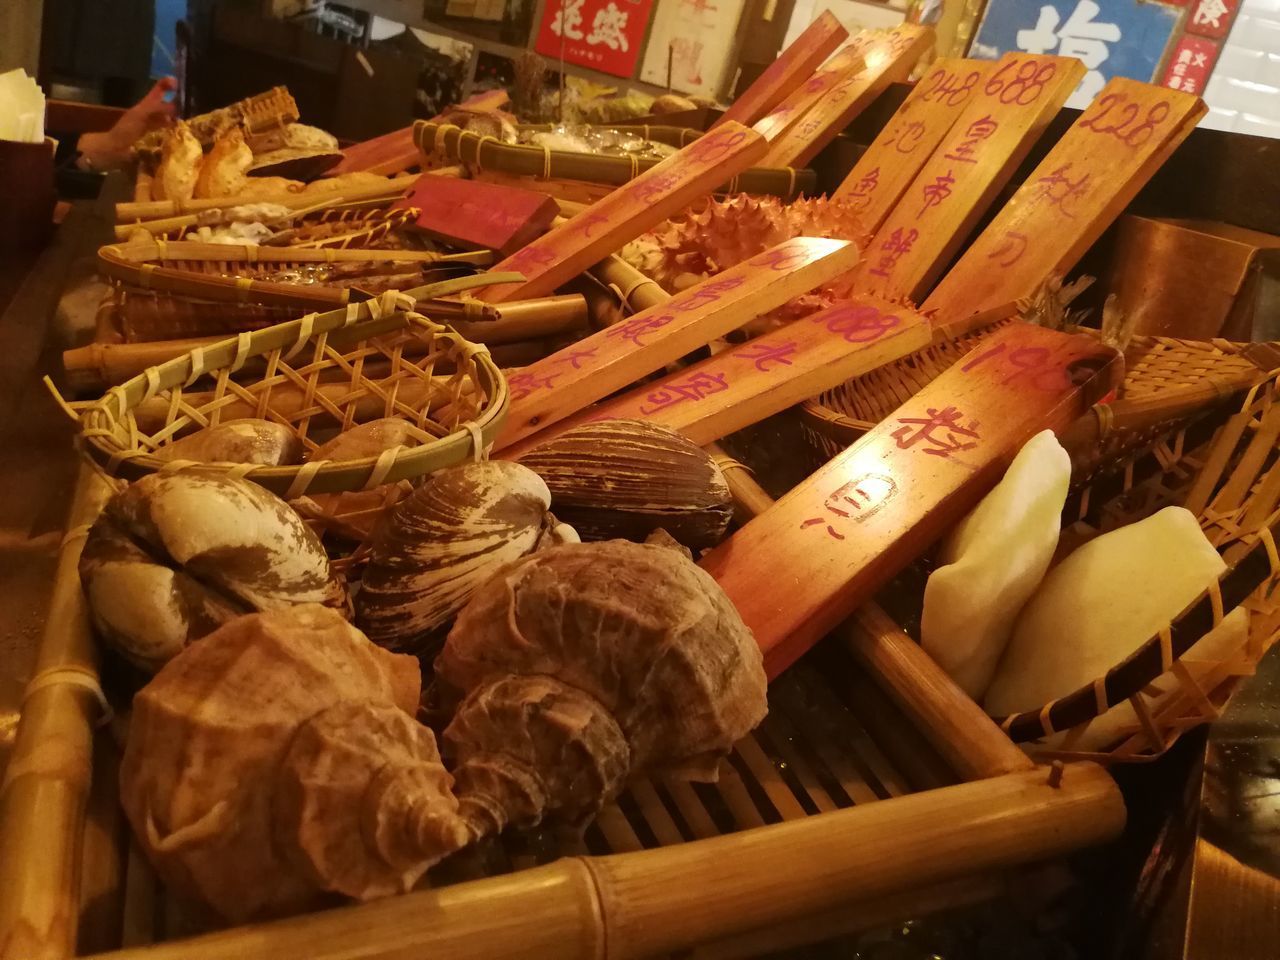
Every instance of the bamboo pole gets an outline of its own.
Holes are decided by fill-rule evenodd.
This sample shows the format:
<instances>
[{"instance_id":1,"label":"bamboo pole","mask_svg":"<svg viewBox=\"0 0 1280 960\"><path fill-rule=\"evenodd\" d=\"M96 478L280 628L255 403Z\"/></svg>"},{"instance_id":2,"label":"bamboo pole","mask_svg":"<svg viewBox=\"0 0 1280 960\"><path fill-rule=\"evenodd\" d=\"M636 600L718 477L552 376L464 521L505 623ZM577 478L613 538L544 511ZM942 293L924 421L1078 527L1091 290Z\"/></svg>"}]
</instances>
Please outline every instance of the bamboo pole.
<instances>
[{"instance_id":1,"label":"bamboo pole","mask_svg":"<svg viewBox=\"0 0 1280 960\"><path fill-rule=\"evenodd\" d=\"M881 927L908 917L921 917L997 899L1009 889L1009 882L1001 874L964 877L906 893L881 897L855 904L842 904L836 909L815 915L805 915L779 924L755 929L695 948L688 956L690 960L745 960L840 936L847 936Z\"/></svg>"},{"instance_id":2,"label":"bamboo pole","mask_svg":"<svg viewBox=\"0 0 1280 960\"><path fill-rule=\"evenodd\" d=\"M359 186L348 184L338 184L325 189L267 195L256 195L250 198L228 196L180 201L155 201L139 203L117 203L115 210L117 222L122 224L163 217L179 216L204 210L249 203L272 203L295 209L313 205L319 200L332 198L336 202L349 202L398 196L417 180L415 176L389 178L386 182ZM428 171L423 175L442 176L460 176L463 170L458 165Z\"/></svg>"},{"instance_id":3,"label":"bamboo pole","mask_svg":"<svg viewBox=\"0 0 1280 960\"><path fill-rule=\"evenodd\" d=\"M437 956L454 960L516 956L526 960L631 960L678 951L757 928L975 874L1048 858L1114 838L1124 826L1124 808L1117 786L1100 766L1086 763L1069 765L1055 781L1040 768L669 847L600 857L569 858L538 868L347 908L101 956L117 960L225 960L229 957L306 957L310 960L404 960Z\"/></svg>"},{"instance_id":4,"label":"bamboo pole","mask_svg":"<svg viewBox=\"0 0 1280 960\"><path fill-rule=\"evenodd\" d=\"M1034 764L993 722L876 603L866 603L835 632L854 656L959 775L967 779L990 777L1033 768ZM764 513L775 502L755 480L748 469L712 443L707 448L724 473L734 499L740 523Z\"/></svg>"},{"instance_id":5,"label":"bamboo pole","mask_svg":"<svg viewBox=\"0 0 1280 960\"><path fill-rule=\"evenodd\" d=\"M75 951L80 881L79 867L92 764L93 723L101 709L92 689L97 683L96 657L77 569L84 537L74 535L93 520L112 490L92 468L82 464L68 522L69 535L59 555L52 598L32 681L28 683L13 750L0 791L0 860L7 876L0 886L0 960L40 960L72 956Z\"/></svg>"},{"instance_id":6,"label":"bamboo pole","mask_svg":"<svg viewBox=\"0 0 1280 960\"><path fill-rule=\"evenodd\" d=\"M493 320L453 320L447 306L422 305L422 311L433 319L447 323L467 340L492 346L505 346L543 340L587 325L586 299L580 295L565 295L494 305L484 305L480 309L496 314ZM184 355L197 348L224 341L235 334L135 343L95 343L63 352L63 364L68 387L77 392L88 392L123 382L151 367ZM403 356L413 357L422 355L408 345ZM329 339L336 349L342 345L342 337L335 335ZM458 317L463 316L463 304L456 304Z\"/></svg>"}]
</instances>

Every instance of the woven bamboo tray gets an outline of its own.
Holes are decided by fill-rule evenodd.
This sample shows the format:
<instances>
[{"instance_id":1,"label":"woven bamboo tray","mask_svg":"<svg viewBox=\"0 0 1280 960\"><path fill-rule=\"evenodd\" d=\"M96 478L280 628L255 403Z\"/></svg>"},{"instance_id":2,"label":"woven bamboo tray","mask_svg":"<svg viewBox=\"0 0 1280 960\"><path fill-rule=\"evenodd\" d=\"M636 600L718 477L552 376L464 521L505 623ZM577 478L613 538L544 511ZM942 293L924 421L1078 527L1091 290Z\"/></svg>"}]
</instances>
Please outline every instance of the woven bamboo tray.
<instances>
[{"instance_id":1,"label":"woven bamboo tray","mask_svg":"<svg viewBox=\"0 0 1280 960\"><path fill-rule=\"evenodd\" d=\"M1003 871L1114 837L1124 824L1123 805L1113 781L1095 764L1036 769L887 619L860 617L771 688L771 715L724 763L716 786L653 780L637 784L599 817L580 840L550 831L512 836L439 865L430 889L395 899L170 942L200 930L190 913L165 893L135 850L122 845L111 746L102 734L95 757L90 733L98 708L92 647L75 573L81 538L69 535L60 562L59 601L46 632L39 674L29 692L10 769L28 771L9 780L0 794L0 847L9 871L25 881L0 888L0 957L64 956L127 945L120 958L306 957L317 960L422 956L584 958L645 957L680 951L695 957L748 956L768 943L777 949L910 914L990 898L1003 888ZM71 519L73 533L92 518L105 493L95 475L85 474ZM30 762L55 741L65 746L53 768Z\"/></svg>"},{"instance_id":2,"label":"woven bamboo tray","mask_svg":"<svg viewBox=\"0 0 1280 960\"><path fill-rule=\"evenodd\" d=\"M1166 751L1185 730L1216 717L1241 678L1248 675L1276 638L1280 620L1270 594L1277 582L1264 546L1278 501L1261 480L1274 461L1277 432L1271 428L1276 383L1266 377L1280 365L1276 345L1137 337L1126 347L1126 377L1117 400L1096 408L1061 439L1073 456L1075 492L1064 515L1064 537L1075 543L1150 515L1165 506L1183 505L1192 510L1231 568L1222 583L1169 627L1173 641L1157 637L1089 687L1031 713L998 719L1003 728L1038 757L1126 762L1151 760ZM837 454L1003 323L955 339L941 338L924 351L849 382L801 406L802 430L821 460ZM1227 660L1195 663L1179 659L1190 646L1240 604L1252 611L1248 645ZM1136 719L1107 750L1076 748L1094 718L1127 701ZM1232 397L1245 396L1245 407L1209 446L1209 427L1226 418ZM907 603L897 611L901 623L918 625L918 605ZM922 598L924 567L906 595Z\"/></svg>"},{"instance_id":3,"label":"woven bamboo tray","mask_svg":"<svg viewBox=\"0 0 1280 960\"><path fill-rule=\"evenodd\" d=\"M553 150L533 145L503 143L494 138L463 130L455 125L418 121L414 128L414 139L423 157L438 164L463 165L477 178L532 182L537 183L558 182L581 185L581 195L569 199L597 199L613 187L627 182L658 163L657 159L602 156ZM724 189L729 193L743 192L778 196L788 200L816 191L816 174L810 169L775 168L752 168L736 176ZM702 132L684 128L645 125L627 127L643 137L679 147L696 140ZM521 130L550 130L549 125L530 125Z\"/></svg>"},{"instance_id":4,"label":"woven bamboo tray","mask_svg":"<svg viewBox=\"0 0 1280 960\"><path fill-rule=\"evenodd\" d=\"M351 203L320 202L313 208L293 211L271 224L277 235L261 246L296 248L380 249L394 241L395 231L416 219L418 211L412 207L392 208L388 199L380 199ZM215 209L166 220L152 221L144 225L146 231L166 241L188 240L199 241L198 231L201 226L217 226L229 222L225 209Z\"/></svg>"},{"instance_id":5,"label":"woven bamboo tray","mask_svg":"<svg viewBox=\"0 0 1280 960\"><path fill-rule=\"evenodd\" d=\"M248 415L289 426L309 452L352 424L377 417L399 416L421 431L422 444L352 461L311 461L292 466L227 465L227 469L291 500L307 495L372 489L412 479L483 453L499 430L509 397L506 383L487 351L414 311L415 296L425 299L495 282L511 275L492 275L444 282L282 324L203 347L150 369L93 401L67 408L77 422L85 453L106 474L126 480L195 464L157 457L163 446L188 431ZM230 376L252 362L262 372L245 385Z\"/></svg>"},{"instance_id":6,"label":"woven bamboo tray","mask_svg":"<svg viewBox=\"0 0 1280 960\"><path fill-rule=\"evenodd\" d=\"M673 953L702 958L747 956L998 896L1020 867L1115 837L1124 825L1123 805L1113 781L1093 763L1039 769L949 681L892 620L863 613L771 687L769 719L734 749L714 786L660 780L637 783L578 838L551 830L509 836L440 865L430 877L434 888L391 900L184 940L202 929L162 888L138 852L119 840L127 834L116 798L113 747L100 735L95 757L88 732L98 707L86 690L44 680L29 699L14 760L49 743L52 728L72 731L75 749L51 778L4 789L0 807L16 812L0 824L0 848L14 865L51 855L77 872L47 872L27 893L0 887L0 942L20 927L19 949L61 956L129 946L119 957L182 958L277 955L325 960L411 956L585 958L645 956ZM69 537L61 564L68 582L60 611L49 623L43 663L92 675L92 649L76 579L79 539ZM596 273L623 303L643 307L655 286L633 270L606 268ZM769 500L736 461L721 459L745 515ZM90 475L70 524L76 530L97 510ZM99 771L89 805L91 830L79 832L91 765ZM35 792L61 800L37 816L29 804Z\"/></svg>"},{"instance_id":7,"label":"woven bamboo tray","mask_svg":"<svg viewBox=\"0 0 1280 960\"><path fill-rule=\"evenodd\" d=\"M225 302L254 302L307 309L318 305L336 307L360 298L358 291L329 279L328 275L344 268L365 270L374 281L379 273L435 267L442 269L469 269L491 265L494 255L488 251L447 254L416 250L307 249L157 240L105 245L98 252L98 270L109 280L141 289Z\"/></svg>"}]
</instances>

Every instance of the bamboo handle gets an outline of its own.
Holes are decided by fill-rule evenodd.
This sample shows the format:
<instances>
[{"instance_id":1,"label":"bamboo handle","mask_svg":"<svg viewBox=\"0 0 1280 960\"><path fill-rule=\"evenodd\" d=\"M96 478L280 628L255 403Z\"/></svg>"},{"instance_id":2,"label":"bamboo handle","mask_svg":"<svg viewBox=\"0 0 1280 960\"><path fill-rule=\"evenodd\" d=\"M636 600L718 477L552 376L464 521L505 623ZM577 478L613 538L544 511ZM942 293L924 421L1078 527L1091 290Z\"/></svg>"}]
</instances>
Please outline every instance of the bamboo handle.
<instances>
[{"instance_id":1,"label":"bamboo handle","mask_svg":"<svg viewBox=\"0 0 1280 960\"><path fill-rule=\"evenodd\" d=\"M966 779L990 777L1034 768L1034 764L999 728L876 603L867 603L835 632L858 661L930 741L954 771ZM716 444L706 446L725 474L740 522L759 515L775 503L744 465L726 455Z\"/></svg>"},{"instance_id":2,"label":"bamboo handle","mask_svg":"<svg viewBox=\"0 0 1280 960\"><path fill-rule=\"evenodd\" d=\"M462 960L518 956L524 960L630 960L664 954L773 923L972 874L1043 859L1115 837L1124 826L1124 807L1117 787L1101 767L1089 763L1069 765L1054 786L1044 769L1021 772L671 847L595 858L574 858L516 873L343 909L101 956L115 960L224 960L228 957L306 957L310 960L407 960L429 956Z\"/></svg>"},{"instance_id":3,"label":"bamboo handle","mask_svg":"<svg viewBox=\"0 0 1280 960\"><path fill-rule=\"evenodd\" d=\"M1101 766L1073 763L1053 787L1048 770L1035 769L929 791L688 844L586 860L599 889L610 960L629 960L662 955L742 930L787 920L799 912L815 912L965 875L1050 858L1078 848L1112 839L1122 831L1126 813L1117 786Z\"/></svg>"},{"instance_id":4,"label":"bamboo handle","mask_svg":"<svg viewBox=\"0 0 1280 960\"><path fill-rule=\"evenodd\" d=\"M92 762L92 724L100 710L96 697L75 678L84 676L86 684L97 684L97 671L91 630L77 572L83 537L69 537L60 551L53 591L34 676L27 688L12 753L0 792L0 863L4 864L7 879L0 886L0 960L40 960L69 957L75 954L76 924L79 908L79 865ZM112 491L95 470L82 464L68 524L69 532L91 523Z\"/></svg>"}]
</instances>

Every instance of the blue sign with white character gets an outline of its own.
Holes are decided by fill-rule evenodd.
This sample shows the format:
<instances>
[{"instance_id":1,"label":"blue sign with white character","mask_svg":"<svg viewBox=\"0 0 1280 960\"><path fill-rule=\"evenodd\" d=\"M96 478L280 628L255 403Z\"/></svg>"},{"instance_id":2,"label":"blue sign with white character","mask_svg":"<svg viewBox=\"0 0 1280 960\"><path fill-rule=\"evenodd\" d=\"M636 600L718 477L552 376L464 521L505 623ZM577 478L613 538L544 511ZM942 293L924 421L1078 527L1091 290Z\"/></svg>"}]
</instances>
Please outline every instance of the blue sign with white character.
<instances>
[{"instance_id":1,"label":"blue sign with white character","mask_svg":"<svg viewBox=\"0 0 1280 960\"><path fill-rule=\"evenodd\" d=\"M990 0L968 54L978 59L995 59L1012 51L1077 57L1089 70L1067 105L1082 108L1094 98L1109 78L1124 77L1151 82L1170 43L1181 11L1178 7L1136 0Z\"/></svg>"}]
</instances>

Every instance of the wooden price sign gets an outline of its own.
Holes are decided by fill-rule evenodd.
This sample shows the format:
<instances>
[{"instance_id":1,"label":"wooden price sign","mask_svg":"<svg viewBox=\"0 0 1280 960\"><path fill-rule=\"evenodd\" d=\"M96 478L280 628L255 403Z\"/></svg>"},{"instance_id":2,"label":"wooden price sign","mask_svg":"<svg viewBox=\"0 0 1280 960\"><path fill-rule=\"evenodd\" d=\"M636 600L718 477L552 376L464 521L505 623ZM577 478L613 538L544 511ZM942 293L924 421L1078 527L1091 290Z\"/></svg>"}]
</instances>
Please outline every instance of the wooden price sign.
<instances>
[{"instance_id":1,"label":"wooden price sign","mask_svg":"<svg viewBox=\"0 0 1280 960\"><path fill-rule=\"evenodd\" d=\"M904 25L879 37L862 51L864 66L860 71L846 73L795 122L789 124L782 133L771 139L771 144L761 166L803 168L882 92L893 82L907 79L919 58L934 45L934 31L930 26Z\"/></svg>"},{"instance_id":2,"label":"wooden price sign","mask_svg":"<svg viewBox=\"0 0 1280 960\"><path fill-rule=\"evenodd\" d=\"M495 449L499 451L532 434L563 419L720 336L849 270L859 257L856 245L844 241L801 237L786 242L679 293L668 302L643 311L535 363L507 378L513 399Z\"/></svg>"},{"instance_id":3,"label":"wooden price sign","mask_svg":"<svg viewBox=\"0 0 1280 960\"><path fill-rule=\"evenodd\" d=\"M777 676L967 513L996 482L1026 440L1043 429L1062 430L1120 382L1123 363L1119 353L1086 335L1070 335L1027 324L1016 324L993 335L845 451L703 558L701 565L720 583L763 649L768 676Z\"/></svg>"},{"instance_id":4,"label":"wooden price sign","mask_svg":"<svg viewBox=\"0 0 1280 960\"><path fill-rule=\"evenodd\" d=\"M907 190L867 247L866 256L856 278L855 289L892 298L908 298L918 302L967 237L970 230L1078 84L1086 69L1078 59L1015 53L1002 57Z\"/></svg>"},{"instance_id":5,"label":"wooden price sign","mask_svg":"<svg viewBox=\"0 0 1280 960\"><path fill-rule=\"evenodd\" d=\"M583 422L619 418L639 419L664 425L703 445L763 419L853 378L929 345L932 326L923 316L875 297L861 296L832 306L729 349L703 361L582 412L503 451L503 456L517 460L525 451Z\"/></svg>"},{"instance_id":6,"label":"wooden price sign","mask_svg":"<svg viewBox=\"0 0 1280 960\"><path fill-rule=\"evenodd\" d=\"M553 198L537 191L468 179L420 177L406 196L394 202L393 208L417 208L420 213L414 224L430 236L466 249L491 249L506 255L514 252L545 232L559 215L559 206Z\"/></svg>"},{"instance_id":7,"label":"wooden price sign","mask_svg":"<svg viewBox=\"0 0 1280 960\"><path fill-rule=\"evenodd\" d=\"M824 10L734 102L711 129L730 121L750 125L758 121L781 103L793 91L812 76L824 62L849 35L831 11Z\"/></svg>"},{"instance_id":8,"label":"wooden price sign","mask_svg":"<svg viewBox=\"0 0 1280 960\"><path fill-rule=\"evenodd\" d=\"M1033 295L1046 276L1064 276L1193 129L1208 109L1197 96L1124 78L1112 79L926 300L925 306L947 319L945 328L958 334L982 322L1013 314L1017 300Z\"/></svg>"},{"instance_id":9,"label":"wooden price sign","mask_svg":"<svg viewBox=\"0 0 1280 960\"><path fill-rule=\"evenodd\" d=\"M863 52L869 43L870 32L864 30L829 60L822 69L789 94L781 103L753 125L753 129L771 142L785 133L789 126L799 121L809 109L832 89L836 84L860 71L864 65Z\"/></svg>"},{"instance_id":10,"label":"wooden price sign","mask_svg":"<svg viewBox=\"0 0 1280 960\"><path fill-rule=\"evenodd\" d=\"M751 129L731 121L686 146L492 268L496 272L518 272L527 277L525 281L488 287L478 293L480 298L490 302L543 297L642 233L720 186L761 159L767 146L763 138Z\"/></svg>"},{"instance_id":11,"label":"wooden price sign","mask_svg":"<svg viewBox=\"0 0 1280 960\"><path fill-rule=\"evenodd\" d=\"M927 75L916 84L902 105L860 158L833 196L847 200L856 210L863 226L871 233L877 231L942 139L950 130L972 96L980 91L994 65L993 61L943 58L934 62Z\"/></svg>"}]
</instances>

